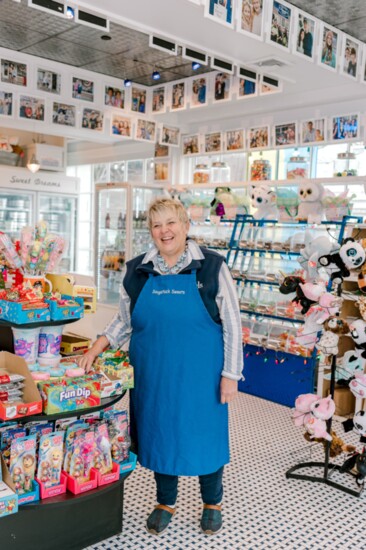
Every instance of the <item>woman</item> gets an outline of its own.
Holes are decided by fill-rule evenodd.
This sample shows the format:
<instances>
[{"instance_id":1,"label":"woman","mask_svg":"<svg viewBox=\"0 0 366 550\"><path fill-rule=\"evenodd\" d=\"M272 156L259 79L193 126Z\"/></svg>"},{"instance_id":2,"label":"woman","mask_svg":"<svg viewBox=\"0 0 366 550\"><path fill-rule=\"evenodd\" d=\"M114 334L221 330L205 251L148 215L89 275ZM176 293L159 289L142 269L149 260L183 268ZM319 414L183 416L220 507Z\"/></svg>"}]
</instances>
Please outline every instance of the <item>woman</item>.
<instances>
[{"instance_id":1,"label":"woman","mask_svg":"<svg viewBox=\"0 0 366 550\"><path fill-rule=\"evenodd\" d=\"M304 48L305 30L302 28L301 28L299 33L297 45L297 51L300 53L304 54Z\"/></svg>"},{"instance_id":2,"label":"woman","mask_svg":"<svg viewBox=\"0 0 366 550\"><path fill-rule=\"evenodd\" d=\"M122 285L119 312L80 363L88 370L99 353L109 344L113 347L122 345L130 339L130 360L135 369L135 389L131 391L131 436L137 439L139 463L154 472L157 488L157 505L148 518L146 526L150 533L161 534L167 527L175 511L179 475L199 476L201 491L204 507L201 519L201 529L206 534L216 534L222 527L221 504L223 493L222 479L224 465L229 462L228 431L228 403L236 397L243 364L240 314L235 286L222 256L203 248L187 238L189 223L187 214L180 202L169 198L158 198L151 204L148 214L148 223L155 247L147 253L128 262Z\"/></svg>"},{"instance_id":3,"label":"woman","mask_svg":"<svg viewBox=\"0 0 366 550\"><path fill-rule=\"evenodd\" d=\"M325 39L325 43L322 52L321 61L322 63L332 67L333 68L337 67L336 66L336 57L333 51L333 33L330 29L326 32Z\"/></svg>"},{"instance_id":4,"label":"woman","mask_svg":"<svg viewBox=\"0 0 366 550\"><path fill-rule=\"evenodd\" d=\"M250 32L252 32L252 26L253 22L252 11L251 7L248 1L244 1L242 5L241 29Z\"/></svg>"}]
</instances>

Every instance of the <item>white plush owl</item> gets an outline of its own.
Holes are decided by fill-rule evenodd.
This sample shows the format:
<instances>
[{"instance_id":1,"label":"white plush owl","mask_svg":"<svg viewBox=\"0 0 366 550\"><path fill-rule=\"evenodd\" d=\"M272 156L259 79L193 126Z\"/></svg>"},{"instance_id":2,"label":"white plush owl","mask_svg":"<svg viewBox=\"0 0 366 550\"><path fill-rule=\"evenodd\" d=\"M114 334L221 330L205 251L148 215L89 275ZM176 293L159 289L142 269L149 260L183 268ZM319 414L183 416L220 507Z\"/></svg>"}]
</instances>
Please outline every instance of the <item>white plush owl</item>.
<instances>
[{"instance_id":1,"label":"white plush owl","mask_svg":"<svg viewBox=\"0 0 366 550\"><path fill-rule=\"evenodd\" d=\"M299 185L298 192L300 200L297 219L305 220L311 223L319 223L324 220L324 207L322 201L324 193L324 189L321 183L313 182L304 182Z\"/></svg>"}]
</instances>

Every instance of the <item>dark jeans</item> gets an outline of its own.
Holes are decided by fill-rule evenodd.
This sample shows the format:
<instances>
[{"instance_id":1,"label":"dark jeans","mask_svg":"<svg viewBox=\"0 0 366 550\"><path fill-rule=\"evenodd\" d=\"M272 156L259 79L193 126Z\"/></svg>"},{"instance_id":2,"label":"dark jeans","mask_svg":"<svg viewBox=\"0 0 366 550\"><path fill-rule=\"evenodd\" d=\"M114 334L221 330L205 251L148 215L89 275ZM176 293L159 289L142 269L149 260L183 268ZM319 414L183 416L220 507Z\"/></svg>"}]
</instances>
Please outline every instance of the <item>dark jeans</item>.
<instances>
[{"instance_id":1,"label":"dark jeans","mask_svg":"<svg viewBox=\"0 0 366 550\"><path fill-rule=\"evenodd\" d=\"M217 504L221 502L223 495L223 486L222 482L224 467L221 467L219 470L211 474L203 475L199 476L200 489L203 503L208 504ZM157 487L157 501L159 504L172 505L176 502L178 491L178 476L167 475L154 472L155 479Z\"/></svg>"}]
</instances>

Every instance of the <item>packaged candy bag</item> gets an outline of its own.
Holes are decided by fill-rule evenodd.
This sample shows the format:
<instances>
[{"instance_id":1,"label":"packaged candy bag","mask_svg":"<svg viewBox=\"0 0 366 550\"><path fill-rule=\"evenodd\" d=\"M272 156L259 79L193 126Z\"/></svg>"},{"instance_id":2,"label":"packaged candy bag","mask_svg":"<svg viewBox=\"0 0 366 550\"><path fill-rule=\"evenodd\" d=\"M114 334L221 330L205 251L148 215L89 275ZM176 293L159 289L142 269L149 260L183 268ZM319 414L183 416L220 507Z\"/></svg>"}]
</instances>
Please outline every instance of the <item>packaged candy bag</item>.
<instances>
[{"instance_id":1,"label":"packaged candy bag","mask_svg":"<svg viewBox=\"0 0 366 550\"><path fill-rule=\"evenodd\" d=\"M10 474L18 494L21 494L32 491L32 484L35 476L36 462L36 436L33 435L15 439L11 443L10 466Z\"/></svg>"},{"instance_id":2,"label":"packaged candy bag","mask_svg":"<svg viewBox=\"0 0 366 550\"><path fill-rule=\"evenodd\" d=\"M112 471L113 463L112 464L111 445L109 437L108 428L107 423L101 423L95 428L95 432L96 446L95 453L93 459L93 466L102 474Z\"/></svg>"},{"instance_id":3,"label":"packaged candy bag","mask_svg":"<svg viewBox=\"0 0 366 550\"><path fill-rule=\"evenodd\" d=\"M38 463L37 478L44 484L46 488L60 484L64 444L64 436L63 432L53 432L55 433L48 434L41 437L39 447L39 458Z\"/></svg>"}]
</instances>

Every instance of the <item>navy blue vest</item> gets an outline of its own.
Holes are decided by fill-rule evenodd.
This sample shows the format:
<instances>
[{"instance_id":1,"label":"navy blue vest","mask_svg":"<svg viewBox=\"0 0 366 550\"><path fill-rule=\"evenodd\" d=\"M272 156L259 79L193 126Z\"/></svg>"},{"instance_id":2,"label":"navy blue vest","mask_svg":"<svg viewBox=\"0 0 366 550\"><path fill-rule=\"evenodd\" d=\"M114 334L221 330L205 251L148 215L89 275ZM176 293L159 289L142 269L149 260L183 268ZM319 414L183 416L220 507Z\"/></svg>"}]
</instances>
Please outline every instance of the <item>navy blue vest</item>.
<instances>
[{"instance_id":1,"label":"navy blue vest","mask_svg":"<svg viewBox=\"0 0 366 550\"><path fill-rule=\"evenodd\" d=\"M200 294L204 304L208 312L214 321L219 324L221 323L219 312L215 299L218 293L219 281L219 273L221 266L224 261L224 257L213 251L200 247L205 259L200 260L192 260L191 264L181 271L180 274L189 274L193 269L197 269L197 283ZM123 283L125 289L131 300L130 311L132 313L138 298L147 280L150 272L160 276L160 274L153 269L153 262L149 262L145 264L141 263L146 254L142 254L131 260L126 263L127 270Z\"/></svg>"}]
</instances>

